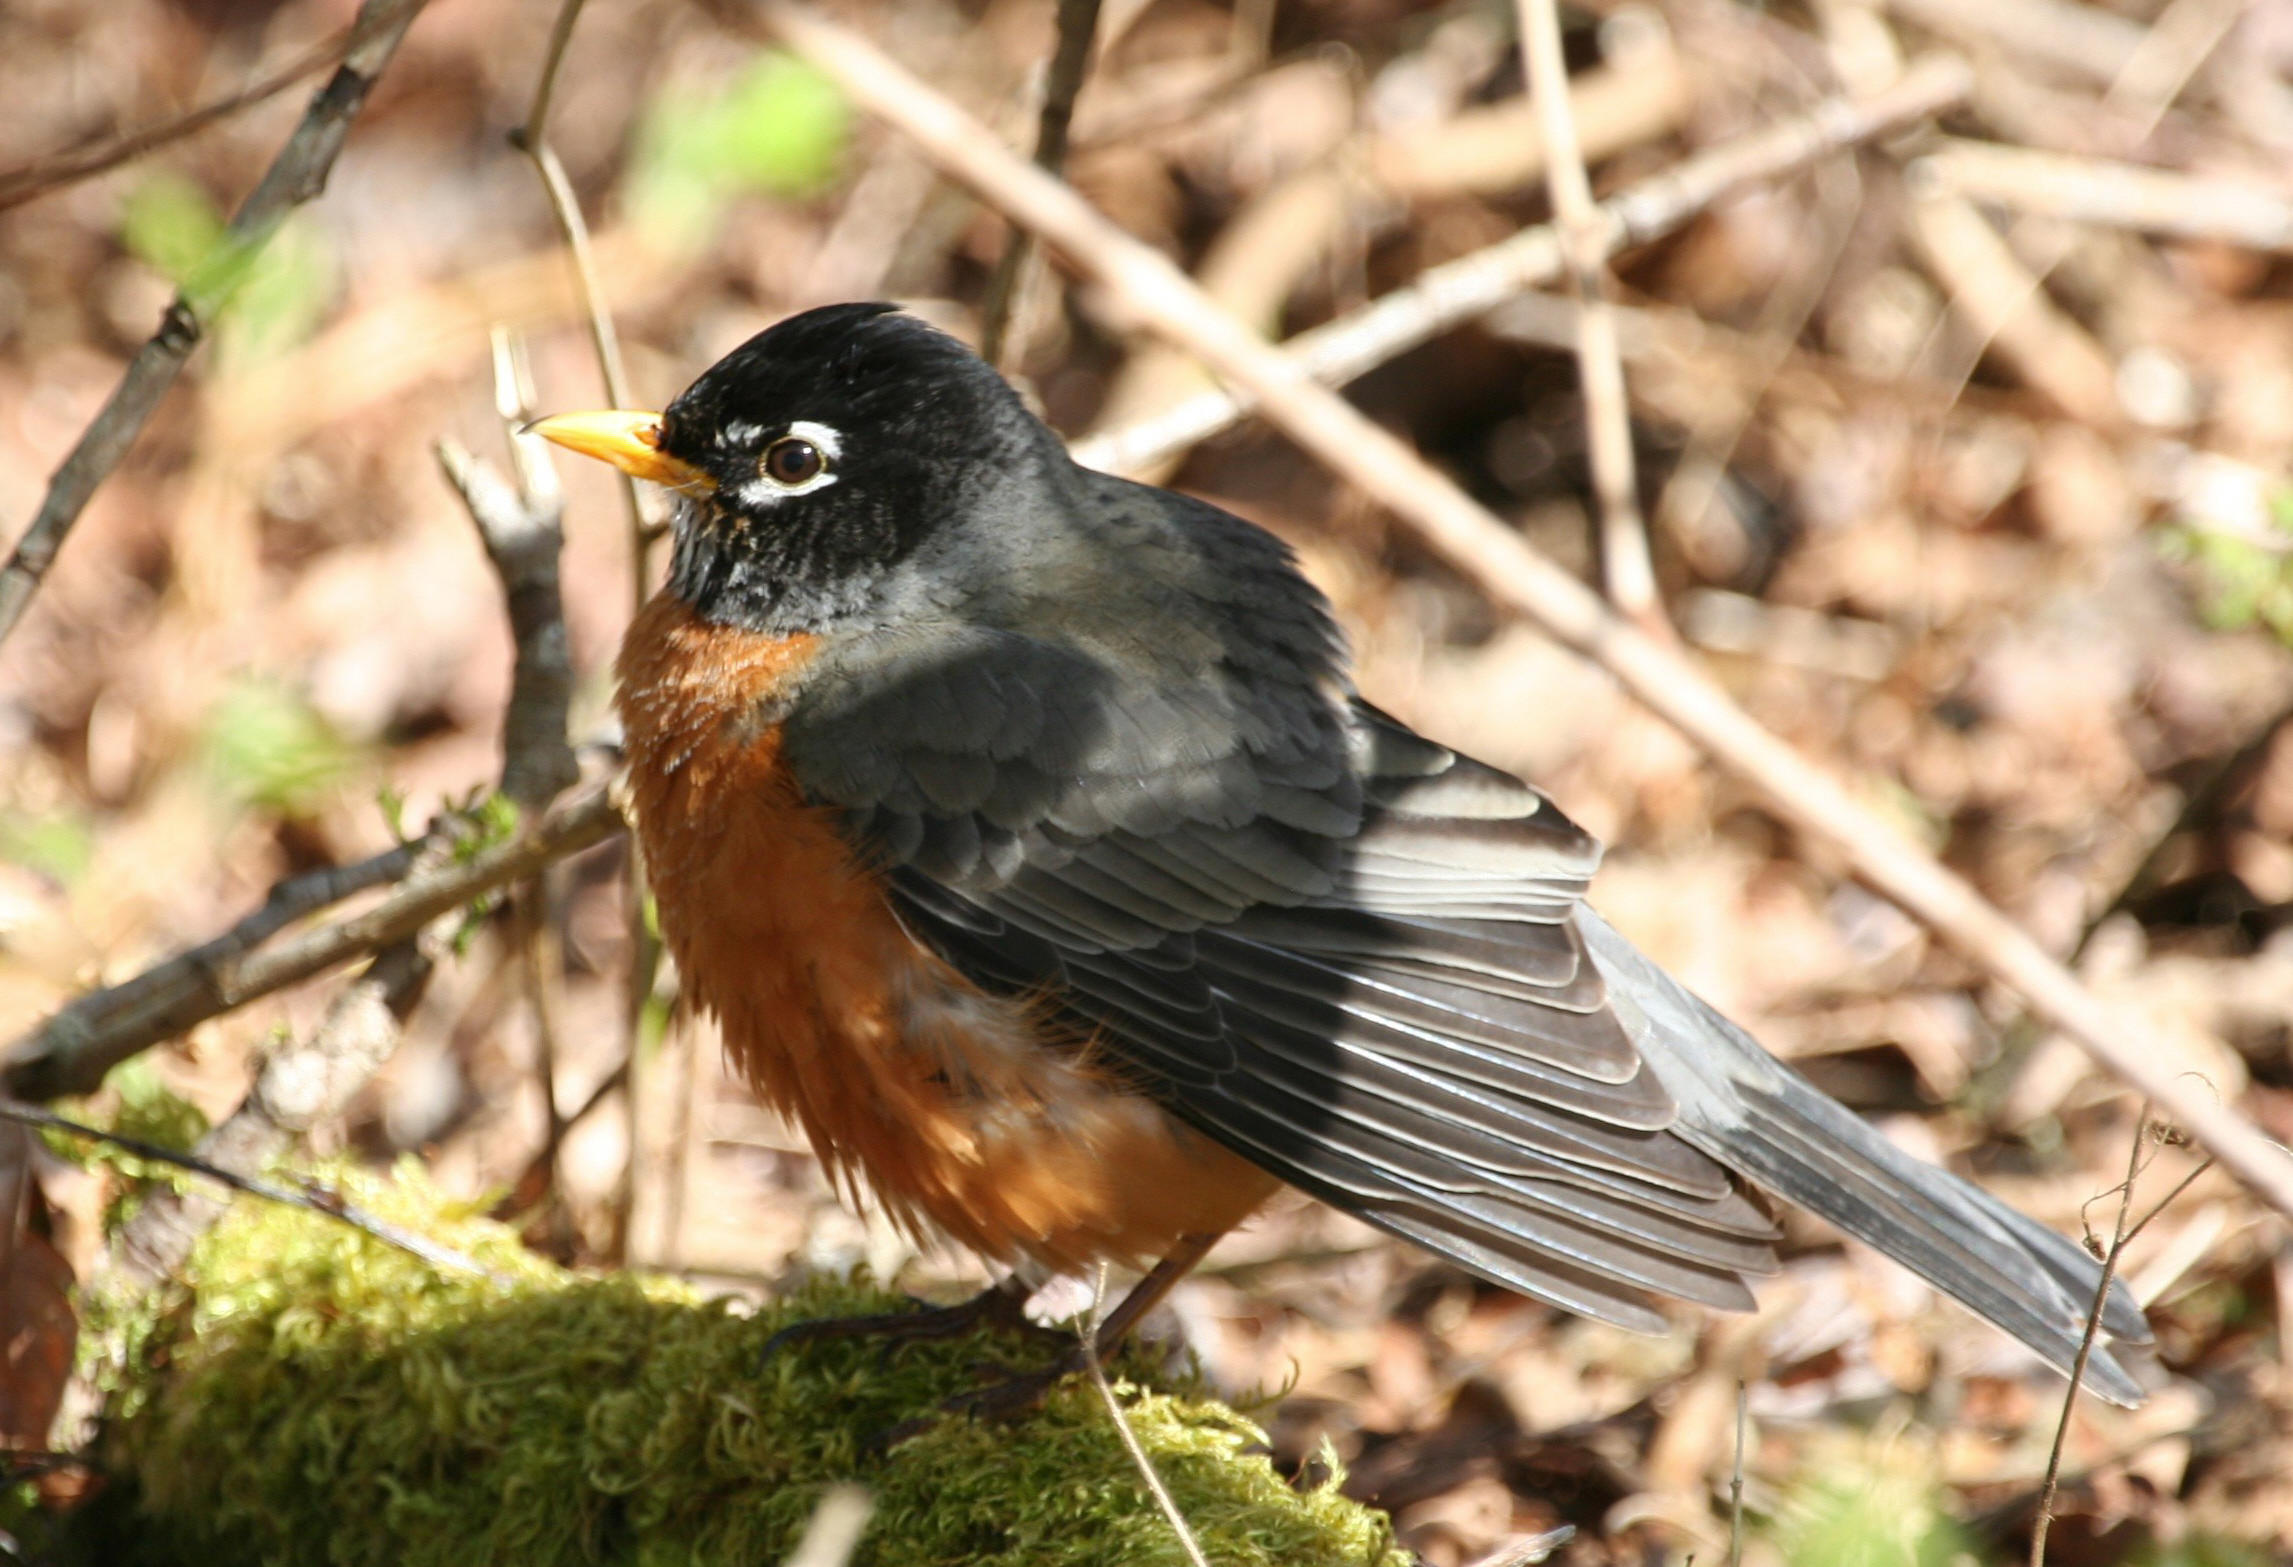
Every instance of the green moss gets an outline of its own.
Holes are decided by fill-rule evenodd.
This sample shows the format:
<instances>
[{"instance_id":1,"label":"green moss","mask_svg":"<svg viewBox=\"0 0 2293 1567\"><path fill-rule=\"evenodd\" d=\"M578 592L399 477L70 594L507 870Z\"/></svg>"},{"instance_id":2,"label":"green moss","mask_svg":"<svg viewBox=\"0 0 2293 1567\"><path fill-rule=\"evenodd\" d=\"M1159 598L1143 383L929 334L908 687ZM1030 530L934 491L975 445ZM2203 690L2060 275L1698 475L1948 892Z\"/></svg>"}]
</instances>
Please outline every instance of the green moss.
<instances>
[{"instance_id":1,"label":"green moss","mask_svg":"<svg viewBox=\"0 0 2293 1567\"><path fill-rule=\"evenodd\" d=\"M873 1493L876 1510L858 1561L878 1567L1076 1567L1183 1560L1088 1384L1063 1386L1040 1412L1008 1426L949 1420L879 1456L868 1438L977 1384L980 1361L1029 1362L1042 1351L979 1336L945 1343L815 1340L761 1360L765 1338L790 1320L889 1309L892 1298L853 1281L822 1281L752 1316L671 1281L569 1276L523 1250L509 1231L444 1201L410 1168L392 1180L346 1177L343 1195L380 1216L430 1233L497 1270L498 1277L444 1276L337 1223L293 1210L243 1203L197 1250L184 1293L114 1306L102 1337L112 1408L100 1451L119 1483L82 1526L81 1554L109 1562L545 1567L549 1564L763 1564L786 1556L826 1484L855 1478ZM1271 1469L1252 1424L1214 1401L1135 1388L1149 1369L1139 1360L1122 1366L1129 1417L1212 1557L1226 1567L1399 1563L1385 1518L1324 1489L1298 1494Z\"/></svg>"}]
</instances>

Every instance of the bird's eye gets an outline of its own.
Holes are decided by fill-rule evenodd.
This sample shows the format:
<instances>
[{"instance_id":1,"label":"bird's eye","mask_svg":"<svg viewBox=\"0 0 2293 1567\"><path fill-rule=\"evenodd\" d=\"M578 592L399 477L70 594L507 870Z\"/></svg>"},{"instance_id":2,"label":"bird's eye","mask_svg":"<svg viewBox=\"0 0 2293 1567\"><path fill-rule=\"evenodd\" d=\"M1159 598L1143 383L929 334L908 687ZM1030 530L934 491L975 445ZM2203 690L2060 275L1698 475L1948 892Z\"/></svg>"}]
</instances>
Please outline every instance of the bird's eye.
<instances>
[{"instance_id":1,"label":"bird's eye","mask_svg":"<svg viewBox=\"0 0 2293 1567\"><path fill-rule=\"evenodd\" d=\"M809 483L827 470L827 458L820 446L802 436L788 435L773 441L762 457L762 468L765 475L778 484L792 487Z\"/></svg>"}]
</instances>

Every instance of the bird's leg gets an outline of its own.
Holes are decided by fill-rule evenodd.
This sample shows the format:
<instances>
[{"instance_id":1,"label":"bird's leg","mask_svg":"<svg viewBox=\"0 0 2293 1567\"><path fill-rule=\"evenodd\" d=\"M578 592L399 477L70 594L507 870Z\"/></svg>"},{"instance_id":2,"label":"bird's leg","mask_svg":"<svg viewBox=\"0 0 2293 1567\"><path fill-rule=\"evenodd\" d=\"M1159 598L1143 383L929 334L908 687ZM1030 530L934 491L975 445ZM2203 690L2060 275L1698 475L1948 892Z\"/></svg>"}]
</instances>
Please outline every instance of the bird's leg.
<instances>
[{"instance_id":1,"label":"bird's leg","mask_svg":"<svg viewBox=\"0 0 2293 1567\"><path fill-rule=\"evenodd\" d=\"M944 1414L960 1414L983 1419L1008 1419L1035 1407L1058 1382L1088 1366L1094 1355L1103 1364L1131 1332L1207 1254L1222 1232L1182 1235L1159 1263L1138 1281L1088 1338L1068 1341L1067 1351L1042 1370L1009 1376L998 1383L943 1401L939 1414L908 1421L885 1433L881 1444L887 1448L930 1427Z\"/></svg>"},{"instance_id":2,"label":"bird's leg","mask_svg":"<svg viewBox=\"0 0 2293 1567\"><path fill-rule=\"evenodd\" d=\"M1069 1340L1067 1334L1033 1323L1023 1310L1035 1287L1013 1274L964 1302L945 1306L919 1305L918 1309L878 1314L816 1319L792 1323L770 1336L759 1357L766 1362L790 1344L827 1339L874 1338L893 1344L909 1341L956 1338L984 1328L1033 1340L1050 1340L1064 1346Z\"/></svg>"}]
</instances>

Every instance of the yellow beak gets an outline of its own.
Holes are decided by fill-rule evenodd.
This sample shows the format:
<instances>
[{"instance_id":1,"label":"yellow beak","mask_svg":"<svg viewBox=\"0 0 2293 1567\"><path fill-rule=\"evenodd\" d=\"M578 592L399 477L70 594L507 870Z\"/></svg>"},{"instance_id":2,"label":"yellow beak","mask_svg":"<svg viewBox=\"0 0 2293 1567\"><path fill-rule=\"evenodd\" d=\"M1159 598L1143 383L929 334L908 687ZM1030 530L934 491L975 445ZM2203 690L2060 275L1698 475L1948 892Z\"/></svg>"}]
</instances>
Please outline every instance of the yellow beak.
<instances>
[{"instance_id":1,"label":"yellow beak","mask_svg":"<svg viewBox=\"0 0 2293 1567\"><path fill-rule=\"evenodd\" d=\"M525 433L535 434L572 451L607 462L635 477L674 488L713 487L713 481L701 470L658 450L661 414L644 411L614 410L563 414L538 420L525 427Z\"/></svg>"}]
</instances>

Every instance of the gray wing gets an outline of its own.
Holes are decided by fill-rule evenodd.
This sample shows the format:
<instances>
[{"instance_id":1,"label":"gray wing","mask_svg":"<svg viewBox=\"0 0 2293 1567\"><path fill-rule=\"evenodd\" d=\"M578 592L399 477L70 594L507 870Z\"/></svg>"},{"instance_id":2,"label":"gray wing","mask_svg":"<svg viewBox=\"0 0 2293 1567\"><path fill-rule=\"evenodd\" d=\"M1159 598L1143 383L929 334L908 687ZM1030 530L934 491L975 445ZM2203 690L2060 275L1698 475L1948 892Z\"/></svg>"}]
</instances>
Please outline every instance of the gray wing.
<instances>
[{"instance_id":1,"label":"gray wing","mask_svg":"<svg viewBox=\"0 0 2293 1567\"><path fill-rule=\"evenodd\" d=\"M1748 1308L1748 1280L1774 1271L1775 1227L1736 1176L1804 1205L1886 1251L2065 1368L2075 1353L2095 1270L2075 1248L1944 1173L1906 1158L1639 957L1581 904L1598 846L1526 784L1430 743L1344 694L1340 647L1323 608L1270 538L1207 508L1183 519L1203 540L1199 558L1177 550L1171 579L1129 585L1171 613L1139 615L1163 640L1106 650L1026 626L933 628L826 663L783 729L787 756L812 797L846 810L856 840L881 862L907 927L980 984L1011 992L1049 991L1076 1027L1177 1114L1287 1181L1510 1288L1626 1327L1660 1328L1652 1295ZM2089 1375L2108 1397L2137 1396L2121 1368L2098 1354ZM2140 1316L2119 1302L2112 1331L2139 1337Z\"/></svg>"}]
</instances>

